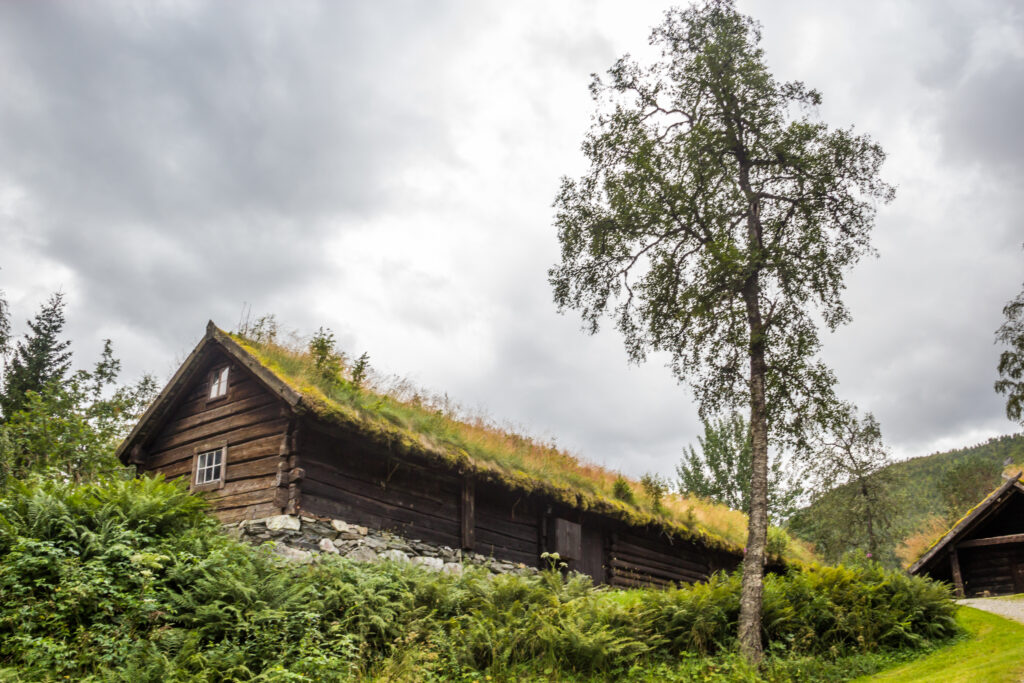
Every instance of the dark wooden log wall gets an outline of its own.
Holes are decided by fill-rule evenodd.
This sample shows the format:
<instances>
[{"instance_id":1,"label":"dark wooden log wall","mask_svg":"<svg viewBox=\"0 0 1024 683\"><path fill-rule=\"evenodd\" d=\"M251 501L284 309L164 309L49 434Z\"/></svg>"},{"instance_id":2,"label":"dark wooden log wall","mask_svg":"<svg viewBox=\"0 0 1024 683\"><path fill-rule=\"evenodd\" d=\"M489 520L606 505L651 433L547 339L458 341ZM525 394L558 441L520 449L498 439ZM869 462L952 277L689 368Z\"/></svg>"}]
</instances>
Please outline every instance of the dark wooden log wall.
<instances>
[{"instance_id":1,"label":"dark wooden log wall","mask_svg":"<svg viewBox=\"0 0 1024 683\"><path fill-rule=\"evenodd\" d=\"M510 492L494 484L477 483L475 487L474 551L500 560L521 563L529 567L538 567L542 550L542 512L540 504L535 498L521 493Z\"/></svg>"},{"instance_id":2,"label":"dark wooden log wall","mask_svg":"<svg viewBox=\"0 0 1024 683\"><path fill-rule=\"evenodd\" d=\"M389 456L386 452L368 449L356 439L347 439L310 428L301 427L299 466L305 471L301 491L301 510L311 514L341 519L347 522L395 532L407 537L456 548L461 546L460 506L462 491L462 480L455 474Z\"/></svg>"},{"instance_id":3,"label":"dark wooden log wall","mask_svg":"<svg viewBox=\"0 0 1024 683\"><path fill-rule=\"evenodd\" d=\"M608 569L608 584L621 587L654 586L670 586L679 583L692 583L706 580L717 567L709 561L708 552L692 543L676 539L672 541L663 535L649 534L626 527L619 527L610 534Z\"/></svg>"},{"instance_id":4,"label":"dark wooden log wall","mask_svg":"<svg viewBox=\"0 0 1024 683\"><path fill-rule=\"evenodd\" d=\"M496 559L520 563L530 567L544 566L539 555L552 544L547 536L551 518L560 517L582 524L581 556L569 562L570 568L591 575L597 583L610 583L617 586L668 585L706 580L713 571L735 568L738 558L704 549L695 544L637 530L602 517L549 506L541 496L511 491L496 483L474 481L430 463L418 463L367 448L356 435L348 436L309 425L301 426L298 465L303 472L300 510L309 514L332 517L455 548L462 547Z\"/></svg>"},{"instance_id":5,"label":"dark wooden log wall","mask_svg":"<svg viewBox=\"0 0 1024 683\"><path fill-rule=\"evenodd\" d=\"M226 442L227 448L224 488L205 492L219 518L225 522L280 514L281 508L274 503L281 450L288 427L287 408L280 400L264 389L248 371L233 365L229 372L227 397L219 400L209 401L209 370L227 363L227 357L212 357L197 374L190 389L162 426L144 446L140 472L162 472L168 479L191 478L195 449L214 448Z\"/></svg>"},{"instance_id":6,"label":"dark wooden log wall","mask_svg":"<svg viewBox=\"0 0 1024 683\"><path fill-rule=\"evenodd\" d=\"M1024 545L1004 545L976 548L966 548L958 550L959 561L966 595L970 597L987 593L993 595L1016 593L1024 590Z\"/></svg>"}]
</instances>

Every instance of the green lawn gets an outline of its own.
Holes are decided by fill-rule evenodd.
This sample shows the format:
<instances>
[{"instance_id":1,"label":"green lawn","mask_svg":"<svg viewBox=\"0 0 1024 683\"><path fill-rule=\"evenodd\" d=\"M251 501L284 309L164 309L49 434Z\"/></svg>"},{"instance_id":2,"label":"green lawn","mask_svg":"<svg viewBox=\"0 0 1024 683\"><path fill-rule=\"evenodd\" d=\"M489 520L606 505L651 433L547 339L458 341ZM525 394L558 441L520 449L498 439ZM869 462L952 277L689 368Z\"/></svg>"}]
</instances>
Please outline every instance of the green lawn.
<instances>
[{"instance_id":1,"label":"green lawn","mask_svg":"<svg viewBox=\"0 0 1024 683\"><path fill-rule=\"evenodd\" d=\"M971 637L915 661L874 675L858 679L855 683L867 681L933 682L938 681L953 683L994 683L1024 680L1024 625L974 608L961 607L957 619Z\"/></svg>"}]
</instances>

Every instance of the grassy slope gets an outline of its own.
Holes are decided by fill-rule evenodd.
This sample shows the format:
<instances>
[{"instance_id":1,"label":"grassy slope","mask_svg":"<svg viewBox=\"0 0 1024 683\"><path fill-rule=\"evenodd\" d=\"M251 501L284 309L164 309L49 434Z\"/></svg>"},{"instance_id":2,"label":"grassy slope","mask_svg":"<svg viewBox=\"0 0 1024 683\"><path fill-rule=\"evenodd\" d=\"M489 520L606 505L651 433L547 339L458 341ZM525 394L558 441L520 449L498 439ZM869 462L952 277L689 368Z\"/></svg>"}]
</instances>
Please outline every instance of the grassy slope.
<instances>
[{"instance_id":1,"label":"grassy slope","mask_svg":"<svg viewBox=\"0 0 1024 683\"><path fill-rule=\"evenodd\" d=\"M909 537L910 546L907 550L907 557L914 559L948 529L950 521L941 488L945 475L965 464L983 474L974 502L980 501L1001 482L1004 460L1009 459L1016 464L1024 464L1024 434L998 437L977 445L910 459L895 463L888 468L897 481L896 494L900 506L893 521L904 537ZM816 507L813 503L805 512L813 515ZM960 515L954 512L953 519Z\"/></svg>"},{"instance_id":2,"label":"grassy slope","mask_svg":"<svg viewBox=\"0 0 1024 683\"><path fill-rule=\"evenodd\" d=\"M302 350L271 343L259 343L237 336L233 338L269 369L309 399L326 417L337 419L377 433L387 433L389 442L397 435L457 464L468 462L496 473L498 477L527 490L534 483L543 483L547 490L565 493L580 505L592 500L637 524L663 523L686 536L688 532L701 536L706 542L739 552L746 542L746 516L740 512L708 501L671 494L664 497L660 511L654 509L639 483L631 480L632 503L616 499L612 487L619 474L582 460L557 447L523 435L483 417L468 415L446 397L430 395L400 380L385 384L379 381L358 389L345 379L330 381L318 370L312 358ZM789 538L782 557L804 563L816 559L805 545Z\"/></svg>"},{"instance_id":3,"label":"grassy slope","mask_svg":"<svg viewBox=\"0 0 1024 683\"><path fill-rule=\"evenodd\" d=\"M856 681L899 681L903 683L942 681L952 683L993 683L1024 680L1024 625L1006 619L974 608L962 607L958 615L958 622L971 636L956 644L939 650L918 660Z\"/></svg>"}]
</instances>

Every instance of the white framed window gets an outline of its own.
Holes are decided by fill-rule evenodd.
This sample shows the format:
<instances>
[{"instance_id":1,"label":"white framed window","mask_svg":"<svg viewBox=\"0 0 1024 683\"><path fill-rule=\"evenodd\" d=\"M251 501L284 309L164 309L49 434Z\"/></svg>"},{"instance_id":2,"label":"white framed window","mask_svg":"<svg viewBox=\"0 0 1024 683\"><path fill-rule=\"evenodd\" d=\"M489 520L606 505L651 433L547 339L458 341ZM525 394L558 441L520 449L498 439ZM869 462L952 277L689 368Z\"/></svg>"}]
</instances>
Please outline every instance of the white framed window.
<instances>
[{"instance_id":1,"label":"white framed window","mask_svg":"<svg viewBox=\"0 0 1024 683\"><path fill-rule=\"evenodd\" d=\"M215 488L223 485L224 475L224 447L195 454L194 478L193 482L195 487L210 488Z\"/></svg>"},{"instance_id":2,"label":"white framed window","mask_svg":"<svg viewBox=\"0 0 1024 683\"><path fill-rule=\"evenodd\" d=\"M229 365L214 371L211 381L209 398L214 399L226 396L228 387Z\"/></svg>"}]
</instances>

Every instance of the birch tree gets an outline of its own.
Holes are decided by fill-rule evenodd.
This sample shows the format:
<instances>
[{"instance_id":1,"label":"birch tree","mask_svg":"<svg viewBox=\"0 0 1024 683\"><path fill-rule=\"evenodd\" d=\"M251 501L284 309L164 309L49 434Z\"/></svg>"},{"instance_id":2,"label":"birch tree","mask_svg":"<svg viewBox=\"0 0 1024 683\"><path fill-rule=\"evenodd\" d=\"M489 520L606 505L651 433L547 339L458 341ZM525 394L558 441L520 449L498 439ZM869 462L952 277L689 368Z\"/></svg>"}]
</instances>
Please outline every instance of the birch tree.
<instances>
[{"instance_id":1,"label":"birch tree","mask_svg":"<svg viewBox=\"0 0 1024 683\"><path fill-rule=\"evenodd\" d=\"M741 650L752 663L762 660L760 620L767 525L768 442L798 439L808 407L833 400L834 374L818 359L820 326L832 330L850 318L841 298L846 270L871 251L869 237L878 203L892 199L893 189L878 177L885 153L873 140L850 129L832 129L814 117L821 94L799 82L780 82L767 70L758 23L737 11L731 0L711 0L689 8L669 10L649 38L661 57L644 66L626 54L591 85L597 114L581 149L591 164L582 178L564 178L554 206L562 260L548 272L558 308L578 310L591 334L609 316L623 336L629 358L639 363L651 352L666 352L672 373L695 392L702 419L736 407L749 410L752 453L749 534L744 558L739 635Z\"/></svg>"}]
</instances>

